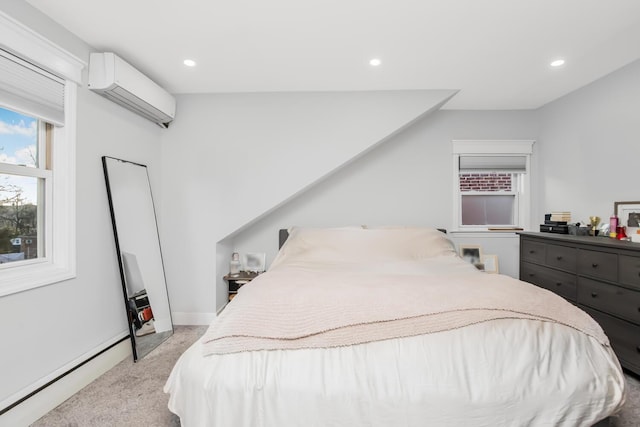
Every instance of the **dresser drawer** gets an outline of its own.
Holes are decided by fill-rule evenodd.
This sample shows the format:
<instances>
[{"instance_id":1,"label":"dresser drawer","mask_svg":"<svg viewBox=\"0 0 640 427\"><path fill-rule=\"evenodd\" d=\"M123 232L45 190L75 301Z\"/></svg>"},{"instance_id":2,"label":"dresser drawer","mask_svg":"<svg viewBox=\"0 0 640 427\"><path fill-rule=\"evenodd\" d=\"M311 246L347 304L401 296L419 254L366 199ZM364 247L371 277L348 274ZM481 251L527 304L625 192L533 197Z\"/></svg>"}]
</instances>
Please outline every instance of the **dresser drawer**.
<instances>
[{"instance_id":1,"label":"dresser drawer","mask_svg":"<svg viewBox=\"0 0 640 427\"><path fill-rule=\"evenodd\" d=\"M586 275L597 278L613 281L617 281L617 254L583 249L578 249L578 259L577 264L578 270L578 274Z\"/></svg>"},{"instance_id":2,"label":"dresser drawer","mask_svg":"<svg viewBox=\"0 0 640 427\"><path fill-rule=\"evenodd\" d=\"M541 264L545 262L545 249L547 245L543 243L538 242L527 239L521 237L521 256L522 260Z\"/></svg>"},{"instance_id":3,"label":"dresser drawer","mask_svg":"<svg viewBox=\"0 0 640 427\"><path fill-rule=\"evenodd\" d=\"M586 305L640 325L640 291L635 291L617 286L581 277L578 280L578 287L577 296L579 304Z\"/></svg>"},{"instance_id":4,"label":"dresser drawer","mask_svg":"<svg viewBox=\"0 0 640 427\"><path fill-rule=\"evenodd\" d=\"M640 374L640 326L619 319L589 308L581 306L581 308L594 318L600 324L610 341L613 349L620 361L622 366L632 371L637 374Z\"/></svg>"},{"instance_id":5,"label":"dresser drawer","mask_svg":"<svg viewBox=\"0 0 640 427\"><path fill-rule=\"evenodd\" d=\"M634 287L640 290L640 257L634 257L623 255L619 255L619 279L620 283Z\"/></svg>"},{"instance_id":6,"label":"dresser drawer","mask_svg":"<svg viewBox=\"0 0 640 427\"><path fill-rule=\"evenodd\" d=\"M559 268L571 272L575 273L576 269L577 248L558 245L550 245L552 244L546 246L546 264L550 266Z\"/></svg>"},{"instance_id":7,"label":"dresser drawer","mask_svg":"<svg viewBox=\"0 0 640 427\"><path fill-rule=\"evenodd\" d=\"M522 263L520 275L521 280L529 282L551 291L561 296L570 301L574 302L577 300L576 279L575 275L552 269L529 263Z\"/></svg>"}]
</instances>

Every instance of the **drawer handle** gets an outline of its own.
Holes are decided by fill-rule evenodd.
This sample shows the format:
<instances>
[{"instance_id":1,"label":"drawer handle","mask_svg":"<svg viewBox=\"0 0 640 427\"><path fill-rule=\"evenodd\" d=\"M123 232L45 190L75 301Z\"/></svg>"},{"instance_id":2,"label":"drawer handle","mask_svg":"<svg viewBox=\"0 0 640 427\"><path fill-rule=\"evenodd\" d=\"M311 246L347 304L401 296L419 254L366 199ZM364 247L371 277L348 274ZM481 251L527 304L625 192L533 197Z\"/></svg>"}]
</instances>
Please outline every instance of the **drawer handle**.
<instances>
[{"instance_id":1,"label":"drawer handle","mask_svg":"<svg viewBox=\"0 0 640 427\"><path fill-rule=\"evenodd\" d=\"M561 282L557 282L556 285L556 286L560 286L563 284Z\"/></svg>"},{"instance_id":2,"label":"drawer handle","mask_svg":"<svg viewBox=\"0 0 640 427\"><path fill-rule=\"evenodd\" d=\"M592 263L592 267L595 268L599 267L598 266L598 264L596 263Z\"/></svg>"},{"instance_id":3,"label":"drawer handle","mask_svg":"<svg viewBox=\"0 0 640 427\"><path fill-rule=\"evenodd\" d=\"M557 260L559 261L562 260L563 257L561 256L557 256Z\"/></svg>"},{"instance_id":4,"label":"drawer handle","mask_svg":"<svg viewBox=\"0 0 640 427\"><path fill-rule=\"evenodd\" d=\"M595 298L599 295L595 292L592 292L591 295L594 299Z\"/></svg>"},{"instance_id":5,"label":"drawer handle","mask_svg":"<svg viewBox=\"0 0 640 427\"><path fill-rule=\"evenodd\" d=\"M529 250L530 255L531 254L534 254L535 252L535 250Z\"/></svg>"},{"instance_id":6,"label":"drawer handle","mask_svg":"<svg viewBox=\"0 0 640 427\"><path fill-rule=\"evenodd\" d=\"M535 273L529 273L529 277L534 277L535 275Z\"/></svg>"}]
</instances>

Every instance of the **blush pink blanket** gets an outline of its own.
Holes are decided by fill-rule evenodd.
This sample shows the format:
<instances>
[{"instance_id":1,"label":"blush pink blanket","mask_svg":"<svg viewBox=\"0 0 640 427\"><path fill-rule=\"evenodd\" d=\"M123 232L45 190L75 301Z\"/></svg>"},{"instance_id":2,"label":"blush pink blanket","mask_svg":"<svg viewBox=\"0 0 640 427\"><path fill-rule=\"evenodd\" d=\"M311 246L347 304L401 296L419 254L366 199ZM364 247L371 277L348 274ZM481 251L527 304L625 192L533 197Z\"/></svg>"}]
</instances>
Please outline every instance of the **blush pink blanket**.
<instances>
[{"instance_id":1,"label":"blush pink blanket","mask_svg":"<svg viewBox=\"0 0 640 427\"><path fill-rule=\"evenodd\" d=\"M383 268L379 265L332 268L313 266L283 266L262 275L243 287L239 293L212 324L202 339L203 354L224 354L244 351L336 347L389 339L441 332L497 319L530 320L552 322L573 328L593 337L603 345L608 345L608 340L599 325L584 312L553 293L507 276L483 273L467 267L463 261L451 257L426 263ZM451 264L450 268L441 268L438 263ZM389 271L403 271L399 275Z\"/></svg>"}]
</instances>

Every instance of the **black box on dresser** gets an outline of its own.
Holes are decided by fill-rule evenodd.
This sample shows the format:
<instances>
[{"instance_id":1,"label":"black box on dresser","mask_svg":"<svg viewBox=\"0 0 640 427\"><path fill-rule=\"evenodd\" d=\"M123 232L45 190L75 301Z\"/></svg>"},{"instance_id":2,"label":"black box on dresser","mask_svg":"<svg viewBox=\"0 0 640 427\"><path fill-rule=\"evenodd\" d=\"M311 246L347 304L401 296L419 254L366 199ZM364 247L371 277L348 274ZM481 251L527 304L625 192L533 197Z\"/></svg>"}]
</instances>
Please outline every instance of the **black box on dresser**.
<instances>
[{"instance_id":1,"label":"black box on dresser","mask_svg":"<svg viewBox=\"0 0 640 427\"><path fill-rule=\"evenodd\" d=\"M603 237L579 236L550 233L520 232L520 279L555 292L591 315L602 327L609 338L613 348L623 367L640 375L640 244Z\"/></svg>"}]
</instances>

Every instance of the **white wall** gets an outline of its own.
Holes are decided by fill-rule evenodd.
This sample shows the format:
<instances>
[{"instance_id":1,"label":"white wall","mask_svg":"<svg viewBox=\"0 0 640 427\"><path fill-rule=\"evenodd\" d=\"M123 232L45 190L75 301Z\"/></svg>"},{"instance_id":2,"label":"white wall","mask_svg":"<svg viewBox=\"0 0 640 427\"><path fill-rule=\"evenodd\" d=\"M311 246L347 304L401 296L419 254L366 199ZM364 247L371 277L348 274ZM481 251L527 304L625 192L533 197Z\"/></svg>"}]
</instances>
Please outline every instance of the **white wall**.
<instances>
[{"instance_id":1,"label":"white wall","mask_svg":"<svg viewBox=\"0 0 640 427\"><path fill-rule=\"evenodd\" d=\"M0 354L0 410L68 367L99 351L128 332L101 161L101 156L106 155L148 164L155 195L159 195L160 128L87 90L85 85L78 90L77 166L77 278L63 282L0 298L0 335L3 339ZM2 1L0 9L17 19L32 25L33 29L56 42L79 57L88 61L89 47L23 1Z\"/></svg>"},{"instance_id":2,"label":"white wall","mask_svg":"<svg viewBox=\"0 0 640 427\"><path fill-rule=\"evenodd\" d=\"M441 110L421 120L392 139L290 202L235 237L233 247L238 252L266 252L269 264L277 252L278 229L293 226L389 225L407 225L430 226L450 229L452 224L453 188L452 153L452 139L536 139L538 131L537 113L533 111L463 111ZM487 246L486 250L499 255L502 271L517 277L517 254L513 249L518 239L504 240L503 234L498 245L495 238L485 239L451 238L456 243L480 243Z\"/></svg>"},{"instance_id":3,"label":"white wall","mask_svg":"<svg viewBox=\"0 0 640 427\"><path fill-rule=\"evenodd\" d=\"M205 319L225 302L223 275L231 249L223 240L359 156L391 137L397 132L435 109L452 95L455 91L387 91L383 92L291 93L197 95L179 96L177 118L163 138L163 192L166 196L160 210L166 222L163 231L167 244L163 246L172 310L181 313L198 313Z\"/></svg>"},{"instance_id":4,"label":"white wall","mask_svg":"<svg viewBox=\"0 0 640 427\"><path fill-rule=\"evenodd\" d=\"M540 203L534 206L534 215L539 218L553 210L571 211L574 221L587 221L590 215L600 216L606 223L613 212L615 201L640 201L640 188L637 175L640 156L640 60L629 65L585 87L541 108L540 157L540 171L537 184L540 190Z\"/></svg>"},{"instance_id":5,"label":"white wall","mask_svg":"<svg viewBox=\"0 0 640 427\"><path fill-rule=\"evenodd\" d=\"M535 139L533 163L534 177L532 184L532 227L542 222L545 214L554 210L571 210L575 221L584 221L591 215L599 215L605 222L613 211L613 201L639 201L635 162L640 156L640 121L637 113L640 109L640 60L535 111L508 112L452 111L438 111L395 138L394 142L381 147L236 236L232 244L233 250L241 252L266 252L270 262L277 251L277 230L293 225L314 226L354 224L408 224L450 227L452 201L450 143L451 139ZM464 234L453 238L455 243L481 244L485 252L499 254L501 272L518 277L518 239L472 238Z\"/></svg>"}]
</instances>

